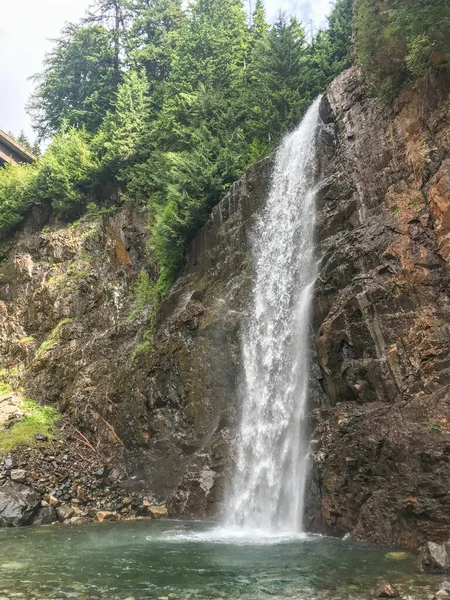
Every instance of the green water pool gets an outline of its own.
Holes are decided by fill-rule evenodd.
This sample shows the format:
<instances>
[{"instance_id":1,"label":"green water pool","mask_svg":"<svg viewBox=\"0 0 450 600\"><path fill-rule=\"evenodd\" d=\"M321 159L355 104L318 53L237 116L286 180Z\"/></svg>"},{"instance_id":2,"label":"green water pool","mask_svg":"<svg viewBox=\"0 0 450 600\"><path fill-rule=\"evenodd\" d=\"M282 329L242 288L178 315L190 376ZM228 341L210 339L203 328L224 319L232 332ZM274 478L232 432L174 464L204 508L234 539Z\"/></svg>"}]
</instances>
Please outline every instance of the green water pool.
<instances>
[{"instance_id":1,"label":"green water pool","mask_svg":"<svg viewBox=\"0 0 450 600\"><path fill-rule=\"evenodd\" d=\"M426 599L437 587L443 577L423 575L417 572L415 553L409 553L401 560L392 560L385 556L390 549L361 546L348 541L316 536L303 538L251 536L222 530L211 523L168 520L109 523L81 526L57 526L15 529L0 529L0 599L46 599L112 600L164 598L177 599L227 598L258 599L359 599L371 598L375 587L382 582L388 581L399 587L405 597L413 600Z\"/></svg>"}]
</instances>

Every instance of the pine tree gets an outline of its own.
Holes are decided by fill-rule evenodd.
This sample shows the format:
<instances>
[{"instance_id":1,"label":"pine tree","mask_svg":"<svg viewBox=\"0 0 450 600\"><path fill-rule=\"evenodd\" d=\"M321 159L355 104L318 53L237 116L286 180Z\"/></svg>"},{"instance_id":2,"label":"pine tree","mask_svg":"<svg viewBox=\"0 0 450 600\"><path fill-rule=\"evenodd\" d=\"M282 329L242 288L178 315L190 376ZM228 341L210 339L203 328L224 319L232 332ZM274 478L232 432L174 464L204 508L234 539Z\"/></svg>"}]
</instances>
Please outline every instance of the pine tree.
<instances>
[{"instance_id":1,"label":"pine tree","mask_svg":"<svg viewBox=\"0 0 450 600\"><path fill-rule=\"evenodd\" d=\"M185 18L181 0L132 0L129 6L130 13L132 17L132 24L127 34L126 48L128 61L136 68L145 68L151 88L154 89L158 83L167 81L170 72L171 64L175 54L179 30L184 26Z\"/></svg>"},{"instance_id":2,"label":"pine tree","mask_svg":"<svg viewBox=\"0 0 450 600\"><path fill-rule=\"evenodd\" d=\"M76 127L85 127L90 132L94 133L100 125L105 114L111 107L116 89L115 64L114 50L111 46L109 32L98 25L86 27L70 24L65 27L60 38L56 40L54 48L45 58L43 72L32 77L37 86L28 105L28 110L33 119L33 127L37 131L39 139L47 138L60 130L63 122Z\"/></svg>"},{"instance_id":3,"label":"pine tree","mask_svg":"<svg viewBox=\"0 0 450 600\"><path fill-rule=\"evenodd\" d=\"M107 168L111 175L117 174L121 179L125 177L124 169L133 162L137 162L144 143L149 119L149 99L148 95L149 87L145 72L130 71L124 75L124 79L118 90L112 111L107 114L94 143L99 148L102 159L103 168Z\"/></svg>"}]
</instances>

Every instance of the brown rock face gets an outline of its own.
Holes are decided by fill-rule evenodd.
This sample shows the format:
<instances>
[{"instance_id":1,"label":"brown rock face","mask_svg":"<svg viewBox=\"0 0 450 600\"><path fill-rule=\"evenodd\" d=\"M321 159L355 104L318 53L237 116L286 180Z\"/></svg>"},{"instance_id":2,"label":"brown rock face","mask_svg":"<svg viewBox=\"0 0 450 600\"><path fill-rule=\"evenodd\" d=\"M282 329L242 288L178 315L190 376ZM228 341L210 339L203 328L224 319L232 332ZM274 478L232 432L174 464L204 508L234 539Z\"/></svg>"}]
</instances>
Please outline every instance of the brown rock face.
<instances>
[{"instance_id":1,"label":"brown rock face","mask_svg":"<svg viewBox=\"0 0 450 600\"><path fill-rule=\"evenodd\" d=\"M323 181L318 198L317 241L321 264L314 300L311 405L312 464L305 519L309 529L344 534L373 542L418 546L424 539L447 540L450 528L450 302L449 293L450 271L450 137L448 83L431 81L426 90L405 90L392 110L365 96L358 73L353 68L334 81L322 102L323 127L318 162ZM134 312L137 274L144 269L155 276L145 256L146 232L142 214L125 209L96 223L40 230L48 216L32 215L22 232L2 245L0 292L0 367L13 376L31 398L60 407L97 453L115 460L126 475L117 480L126 496L151 498L151 505L166 505L169 513L196 516L217 515L234 463L234 440L242 376L240 330L248 305L252 275L248 244L254 218L266 198L271 172L270 159L253 166L214 210L189 247L185 269L160 308L150 333L144 338L152 305Z\"/></svg>"},{"instance_id":2,"label":"brown rock face","mask_svg":"<svg viewBox=\"0 0 450 600\"><path fill-rule=\"evenodd\" d=\"M323 525L331 533L350 532L354 538L415 546L425 539L447 539L450 527L450 292L449 240L450 230L450 167L448 83L434 81L431 90L406 90L398 100L393 111L382 107L376 100L365 98L357 71L353 69L336 78L322 102L322 114L326 125L321 160L326 182L320 196L318 233L322 264L316 287L314 327L314 344L320 369L320 383L325 395L315 412L316 428L313 437L319 441L312 473L321 498L321 511L309 510L310 527Z\"/></svg>"}]
</instances>

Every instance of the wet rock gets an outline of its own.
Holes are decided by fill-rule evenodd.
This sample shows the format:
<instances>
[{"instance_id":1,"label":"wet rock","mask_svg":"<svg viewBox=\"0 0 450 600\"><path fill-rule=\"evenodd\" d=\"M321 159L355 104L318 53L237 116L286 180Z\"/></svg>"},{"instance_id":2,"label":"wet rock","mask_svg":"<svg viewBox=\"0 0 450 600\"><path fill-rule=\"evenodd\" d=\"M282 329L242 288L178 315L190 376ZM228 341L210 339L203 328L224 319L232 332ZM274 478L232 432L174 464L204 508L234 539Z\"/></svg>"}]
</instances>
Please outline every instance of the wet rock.
<instances>
[{"instance_id":1,"label":"wet rock","mask_svg":"<svg viewBox=\"0 0 450 600\"><path fill-rule=\"evenodd\" d=\"M442 590L450 592L450 581L445 581L440 584L439 589Z\"/></svg>"},{"instance_id":2,"label":"wet rock","mask_svg":"<svg viewBox=\"0 0 450 600\"><path fill-rule=\"evenodd\" d=\"M375 592L374 597L377 598L396 598L400 596L399 590L389 583L384 583L379 586Z\"/></svg>"},{"instance_id":3,"label":"wet rock","mask_svg":"<svg viewBox=\"0 0 450 600\"><path fill-rule=\"evenodd\" d=\"M420 549L418 561L420 570L426 572L446 572L450 570L450 542L439 544L432 542L426 542Z\"/></svg>"},{"instance_id":4,"label":"wet rock","mask_svg":"<svg viewBox=\"0 0 450 600\"><path fill-rule=\"evenodd\" d=\"M13 526L26 525L30 523L40 504L40 499L38 495L29 488L20 484L14 483L0 487L0 526Z\"/></svg>"},{"instance_id":5,"label":"wet rock","mask_svg":"<svg viewBox=\"0 0 450 600\"><path fill-rule=\"evenodd\" d=\"M164 518L168 516L168 510L166 506L162 505L151 505L148 507L148 511L151 516L156 519L160 518Z\"/></svg>"},{"instance_id":6,"label":"wet rock","mask_svg":"<svg viewBox=\"0 0 450 600\"><path fill-rule=\"evenodd\" d=\"M117 521L119 518L118 514L114 512L110 511L97 511L96 516L96 517L99 522L108 521Z\"/></svg>"},{"instance_id":7,"label":"wet rock","mask_svg":"<svg viewBox=\"0 0 450 600\"><path fill-rule=\"evenodd\" d=\"M56 507L56 512L60 520L64 521L70 519L74 514L74 509L70 506L65 504L59 505L61 506Z\"/></svg>"},{"instance_id":8,"label":"wet rock","mask_svg":"<svg viewBox=\"0 0 450 600\"><path fill-rule=\"evenodd\" d=\"M450 598L450 592L440 589L442 590L438 590L434 596L434 599L439 600L445 600L449 598Z\"/></svg>"},{"instance_id":9,"label":"wet rock","mask_svg":"<svg viewBox=\"0 0 450 600\"><path fill-rule=\"evenodd\" d=\"M35 434L35 438L37 441L41 441L45 442L48 441L48 436L44 434L40 433L36 433L38 434Z\"/></svg>"},{"instance_id":10,"label":"wet rock","mask_svg":"<svg viewBox=\"0 0 450 600\"><path fill-rule=\"evenodd\" d=\"M25 470L21 469L12 469L10 472L10 477L11 481L19 483L21 483L25 482L27 474Z\"/></svg>"},{"instance_id":11,"label":"wet rock","mask_svg":"<svg viewBox=\"0 0 450 600\"><path fill-rule=\"evenodd\" d=\"M355 67L335 78L324 96L322 112L335 129L335 138L320 140L319 160L325 177L318 197L317 242L322 259L315 289L312 318L314 361L311 380L312 438L319 440L319 451L315 452L310 478L321 483L315 498L305 500L307 528L340 535L349 531L353 539L417 548L427 540L443 540L449 531L448 490L450 486L450 462L448 458L448 399L450 380L448 365L448 335L443 337L450 321L450 223L448 219L450 166L447 158L432 168L437 174L429 179L434 152L444 158L448 153L448 107L444 103L449 94L450 79L436 78L428 91L405 87L393 111L365 95L363 83ZM442 124L434 124L440 110L447 115Z\"/></svg>"},{"instance_id":12,"label":"wet rock","mask_svg":"<svg viewBox=\"0 0 450 600\"><path fill-rule=\"evenodd\" d=\"M58 520L58 516L54 508L49 506L39 508L36 514L33 518L31 522L32 525L41 525L50 524Z\"/></svg>"}]
</instances>

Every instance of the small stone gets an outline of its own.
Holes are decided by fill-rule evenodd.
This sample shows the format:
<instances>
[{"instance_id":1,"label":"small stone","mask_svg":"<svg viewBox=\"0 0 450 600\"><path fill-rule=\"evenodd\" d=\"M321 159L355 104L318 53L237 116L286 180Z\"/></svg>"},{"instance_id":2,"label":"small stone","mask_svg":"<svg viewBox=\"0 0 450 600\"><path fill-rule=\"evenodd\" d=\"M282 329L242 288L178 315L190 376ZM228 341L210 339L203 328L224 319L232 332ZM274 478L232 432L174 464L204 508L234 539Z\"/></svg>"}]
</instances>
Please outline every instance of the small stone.
<instances>
[{"instance_id":1,"label":"small stone","mask_svg":"<svg viewBox=\"0 0 450 600\"><path fill-rule=\"evenodd\" d=\"M164 597L159 597L158 600L169 600L169 597L163 596Z\"/></svg>"},{"instance_id":2,"label":"small stone","mask_svg":"<svg viewBox=\"0 0 450 600\"><path fill-rule=\"evenodd\" d=\"M65 520L69 519L74 515L74 511L72 507L68 505L64 504L56 508L56 513L57 511L58 516L61 520Z\"/></svg>"},{"instance_id":3,"label":"small stone","mask_svg":"<svg viewBox=\"0 0 450 600\"><path fill-rule=\"evenodd\" d=\"M374 596L377 598L396 598L400 596L399 590L389 583L385 583L380 585L375 592Z\"/></svg>"},{"instance_id":4,"label":"small stone","mask_svg":"<svg viewBox=\"0 0 450 600\"><path fill-rule=\"evenodd\" d=\"M99 522L108 521L115 521L119 519L119 517L116 512L106 511L98 511L96 514L97 519Z\"/></svg>"},{"instance_id":5,"label":"small stone","mask_svg":"<svg viewBox=\"0 0 450 600\"><path fill-rule=\"evenodd\" d=\"M110 474L109 477L111 480L117 480L119 479L121 475L119 471L117 469L113 469Z\"/></svg>"},{"instance_id":6,"label":"small stone","mask_svg":"<svg viewBox=\"0 0 450 600\"><path fill-rule=\"evenodd\" d=\"M22 483L25 482L26 478L26 471L22 469L12 469L10 472L10 476L11 480L18 483Z\"/></svg>"},{"instance_id":7,"label":"small stone","mask_svg":"<svg viewBox=\"0 0 450 600\"><path fill-rule=\"evenodd\" d=\"M57 505L59 501L58 500L55 496L50 494L46 497L46 501L48 502L50 506L55 506Z\"/></svg>"},{"instance_id":8,"label":"small stone","mask_svg":"<svg viewBox=\"0 0 450 600\"><path fill-rule=\"evenodd\" d=\"M41 433L38 433L34 436L37 441L48 441L48 436L45 435Z\"/></svg>"},{"instance_id":9,"label":"small stone","mask_svg":"<svg viewBox=\"0 0 450 600\"><path fill-rule=\"evenodd\" d=\"M9 457L4 460L4 468L7 470L12 470L15 465L15 463L13 459Z\"/></svg>"}]
</instances>

